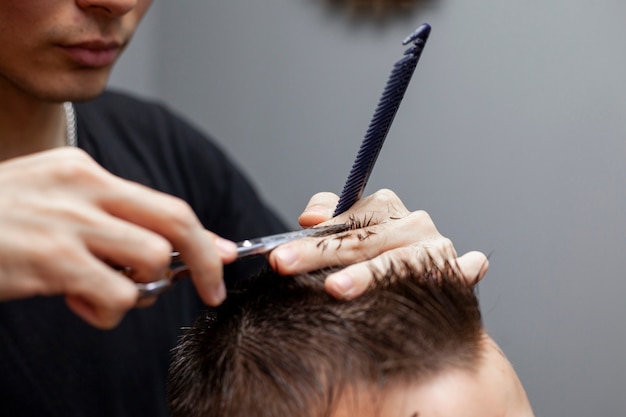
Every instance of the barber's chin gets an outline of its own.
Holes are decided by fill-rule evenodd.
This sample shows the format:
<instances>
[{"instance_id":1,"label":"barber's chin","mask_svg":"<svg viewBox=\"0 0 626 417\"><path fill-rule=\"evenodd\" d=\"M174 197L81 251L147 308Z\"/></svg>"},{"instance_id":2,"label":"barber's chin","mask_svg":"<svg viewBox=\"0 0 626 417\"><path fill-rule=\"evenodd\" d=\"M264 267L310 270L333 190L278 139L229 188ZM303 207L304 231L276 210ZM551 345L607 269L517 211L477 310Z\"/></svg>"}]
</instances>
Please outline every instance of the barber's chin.
<instances>
[{"instance_id":1,"label":"barber's chin","mask_svg":"<svg viewBox=\"0 0 626 417\"><path fill-rule=\"evenodd\" d=\"M79 74L71 79L60 85L60 89L56 91L54 99L56 101L70 101L77 102L86 101L94 98L101 94L105 89L109 79L110 70L105 71L101 70L96 74L92 72L89 74Z\"/></svg>"}]
</instances>

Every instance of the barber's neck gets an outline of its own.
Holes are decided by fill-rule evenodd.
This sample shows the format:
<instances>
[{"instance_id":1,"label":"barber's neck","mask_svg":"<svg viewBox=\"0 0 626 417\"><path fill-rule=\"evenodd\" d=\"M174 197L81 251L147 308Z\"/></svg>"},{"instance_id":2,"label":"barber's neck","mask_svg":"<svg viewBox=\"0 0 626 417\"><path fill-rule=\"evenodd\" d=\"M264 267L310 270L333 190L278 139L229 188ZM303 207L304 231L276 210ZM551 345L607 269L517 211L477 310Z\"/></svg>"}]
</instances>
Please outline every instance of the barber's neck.
<instances>
[{"instance_id":1,"label":"barber's neck","mask_svg":"<svg viewBox=\"0 0 626 417\"><path fill-rule=\"evenodd\" d=\"M46 102L18 92L3 90L0 82L0 135L0 161L15 157L46 150L65 145L66 136L65 116L62 103Z\"/></svg>"}]
</instances>

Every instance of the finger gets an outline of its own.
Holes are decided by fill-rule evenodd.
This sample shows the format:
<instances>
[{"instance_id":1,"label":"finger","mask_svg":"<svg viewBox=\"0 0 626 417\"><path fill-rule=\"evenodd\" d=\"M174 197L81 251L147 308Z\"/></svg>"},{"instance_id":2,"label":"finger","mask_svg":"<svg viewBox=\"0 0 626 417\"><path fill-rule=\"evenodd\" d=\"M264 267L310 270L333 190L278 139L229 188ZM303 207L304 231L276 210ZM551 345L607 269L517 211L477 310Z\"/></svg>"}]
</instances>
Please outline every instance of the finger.
<instances>
[{"instance_id":1,"label":"finger","mask_svg":"<svg viewBox=\"0 0 626 417\"><path fill-rule=\"evenodd\" d=\"M193 239L193 243L181 242L182 245L180 251L182 260L188 265L191 273L191 277L202 300L209 305L214 306L219 305L226 297L226 289L223 280L223 263L219 255L214 235L203 230L197 238Z\"/></svg>"},{"instance_id":2,"label":"finger","mask_svg":"<svg viewBox=\"0 0 626 417\"><path fill-rule=\"evenodd\" d=\"M193 248L198 250L191 253L192 256L196 257L201 265L200 273L196 273L192 269L192 278L199 294L204 302L212 306L219 305L226 297L226 288L223 279L223 265L231 262L235 260L237 256L237 248L235 243L220 237L208 231L202 230L205 237L203 241L205 245L204 247ZM183 261L187 262L187 257L183 257ZM211 257L207 257L207 253L211 253Z\"/></svg>"},{"instance_id":3,"label":"finger","mask_svg":"<svg viewBox=\"0 0 626 417\"><path fill-rule=\"evenodd\" d=\"M153 231L165 237L181 255L182 260L187 264L199 294L203 301L210 305L217 305L224 300L226 293L223 281L223 263L233 261L236 256L236 248L234 244L223 239L217 239L216 235L205 230L188 204L177 198L148 190L138 184L128 183L125 191L114 198L103 202L107 209L112 215L120 217Z\"/></svg>"},{"instance_id":4,"label":"finger","mask_svg":"<svg viewBox=\"0 0 626 417\"><path fill-rule=\"evenodd\" d=\"M321 192L312 196L303 213L299 216L298 221L301 227L306 228L311 227L328 220L331 219L339 198L337 195L329 192Z\"/></svg>"},{"instance_id":5,"label":"finger","mask_svg":"<svg viewBox=\"0 0 626 417\"><path fill-rule=\"evenodd\" d=\"M270 253L269 258L270 263L275 270L283 275L301 273L329 266L350 264L373 258L386 251L418 243L428 248L436 256L438 264L443 264L445 259L455 259L454 249L450 241L440 235L427 213L422 211L416 211L404 217L395 219L388 219L382 223L326 237L300 239L281 246Z\"/></svg>"},{"instance_id":6,"label":"finger","mask_svg":"<svg viewBox=\"0 0 626 417\"><path fill-rule=\"evenodd\" d=\"M157 295L152 297L149 297L139 298L136 303L135 306L137 308L144 308L152 306L158 299Z\"/></svg>"},{"instance_id":7,"label":"finger","mask_svg":"<svg viewBox=\"0 0 626 417\"><path fill-rule=\"evenodd\" d=\"M354 264L328 276L325 281L325 290L334 297L340 299L351 299L357 297L365 291L374 277L374 272L371 268L371 264L367 262Z\"/></svg>"},{"instance_id":8,"label":"finger","mask_svg":"<svg viewBox=\"0 0 626 417\"><path fill-rule=\"evenodd\" d=\"M439 258L433 256L432 247L418 245L411 247L406 247L387 252L371 260L354 264L328 276L325 282L325 289L333 296L340 299L349 299L359 296L368 288L375 276L389 270L394 265L406 265L416 274L420 274L428 270L435 269L442 270L448 265L456 265L465 279L472 283L478 282L485 274L489 265L488 259L483 253L476 251L467 253L455 260L453 252L449 252L449 257L442 262Z\"/></svg>"},{"instance_id":9,"label":"finger","mask_svg":"<svg viewBox=\"0 0 626 417\"><path fill-rule=\"evenodd\" d=\"M127 311L133 308L137 302L138 292L137 288L131 280L107 266L89 254L85 254L84 258L92 258L87 262L80 263L81 267L76 267L72 275L68 275L66 286L62 292L66 295L66 302L69 308L90 324L98 328L107 329L115 327L122 319Z\"/></svg>"},{"instance_id":10,"label":"finger","mask_svg":"<svg viewBox=\"0 0 626 417\"><path fill-rule=\"evenodd\" d=\"M425 248L417 246L409 246L386 252L375 258L367 261L356 263L345 268L328 276L325 281L325 287L327 292L333 296L340 299L352 299L362 294L371 284L375 276L380 276L383 272L388 271L395 265L404 265L411 269L415 275L422 273L434 267L433 259Z\"/></svg>"},{"instance_id":11,"label":"finger","mask_svg":"<svg viewBox=\"0 0 626 417\"><path fill-rule=\"evenodd\" d=\"M128 222L119 219L102 212L96 212L91 215L90 224L98 226L83 229L81 233L87 247L95 256L114 267L120 268L127 268L130 272L126 275L138 282L148 282L163 278L171 261L172 247L168 240L156 233Z\"/></svg>"},{"instance_id":12,"label":"finger","mask_svg":"<svg viewBox=\"0 0 626 417\"><path fill-rule=\"evenodd\" d=\"M180 199L158 192L136 183L119 178L107 172L84 153L77 152L70 154L60 153L49 156L49 158L68 156L68 160L61 165L62 169L55 170L54 180L73 184L74 188L80 190L83 199L112 215L162 236L176 249L181 252L181 256L190 269L193 276L210 287L219 288L222 277L222 263L214 247L214 239L206 234L201 224L189 206ZM211 297L212 289L201 288L200 293L204 300L210 299L213 304L219 297ZM139 255L137 262L145 267L144 256ZM164 258L162 254L156 264L162 267ZM149 273L145 273L139 279L145 280ZM98 254L106 259L106 253ZM236 250L232 249L233 257Z\"/></svg>"},{"instance_id":13,"label":"finger","mask_svg":"<svg viewBox=\"0 0 626 417\"><path fill-rule=\"evenodd\" d=\"M452 268L456 268L456 262L457 254L451 240L442 236L439 237L439 238L428 240L419 244L420 247L429 259L429 263L433 265L433 267L439 270L445 270L448 266L452 266Z\"/></svg>"},{"instance_id":14,"label":"finger","mask_svg":"<svg viewBox=\"0 0 626 417\"><path fill-rule=\"evenodd\" d=\"M359 220L366 218L380 221L389 218L400 218L409 214L409 211L396 194L392 191L388 189L380 189L374 193L357 201L351 208L336 218L355 218Z\"/></svg>"},{"instance_id":15,"label":"finger","mask_svg":"<svg viewBox=\"0 0 626 417\"><path fill-rule=\"evenodd\" d=\"M217 249L223 263L228 264L236 260L238 255L237 250L237 244L232 241L228 240L208 231L214 240L214 244Z\"/></svg>"},{"instance_id":16,"label":"finger","mask_svg":"<svg viewBox=\"0 0 626 417\"><path fill-rule=\"evenodd\" d=\"M332 219L330 223L342 223L353 222L359 225L366 223L375 224L391 218L395 219L404 217L409 214L409 211L398 197L393 191L386 189L381 189L373 194L359 200L347 211L333 218L332 215L337 204L338 197L331 193L321 193L317 194L312 198L304 212L299 218L299 222L302 227L310 227ZM427 219L432 223L431 218Z\"/></svg>"},{"instance_id":17,"label":"finger","mask_svg":"<svg viewBox=\"0 0 626 417\"><path fill-rule=\"evenodd\" d=\"M489 266L489 259L481 252L473 251L465 254L457 259L458 266L465 279L472 283L477 283L482 279L488 270Z\"/></svg>"},{"instance_id":18,"label":"finger","mask_svg":"<svg viewBox=\"0 0 626 417\"><path fill-rule=\"evenodd\" d=\"M103 330L112 329L120 323L124 316L126 311L118 310L106 311L80 297L76 296L66 295L65 300L66 304L71 311L92 326Z\"/></svg>"}]
</instances>

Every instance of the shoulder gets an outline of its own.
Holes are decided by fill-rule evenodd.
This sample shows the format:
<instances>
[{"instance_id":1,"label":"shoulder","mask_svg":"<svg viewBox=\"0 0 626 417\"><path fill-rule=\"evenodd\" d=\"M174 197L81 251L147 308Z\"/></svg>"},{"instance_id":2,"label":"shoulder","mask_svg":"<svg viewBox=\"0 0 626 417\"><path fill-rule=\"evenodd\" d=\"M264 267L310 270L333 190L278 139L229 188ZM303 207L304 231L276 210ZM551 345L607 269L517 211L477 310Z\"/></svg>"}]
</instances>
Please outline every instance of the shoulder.
<instances>
[{"instance_id":1,"label":"shoulder","mask_svg":"<svg viewBox=\"0 0 626 417\"><path fill-rule=\"evenodd\" d=\"M116 90L106 90L96 98L78 104L78 107L85 113L97 111L106 111L112 114L119 113L124 113L127 109L153 110L157 108L164 108L161 103L153 99L141 98L131 94Z\"/></svg>"},{"instance_id":2,"label":"shoulder","mask_svg":"<svg viewBox=\"0 0 626 417\"><path fill-rule=\"evenodd\" d=\"M95 99L76 105L79 134L82 144L88 146L92 143L97 147L105 142L107 146L130 152L155 153L160 156L181 153L192 158L199 152L205 156L214 155L222 159L223 153L210 137L202 132L191 123L170 109L162 103L155 100L141 98L117 91L106 91Z\"/></svg>"},{"instance_id":3,"label":"shoulder","mask_svg":"<svg viewBox=\"0 0 626 417\"><path fill-rule=\"evenodd\" d=\"M76 111L78 130L78 144L104 167L114 174L175 195L189 200L191 196L190 186L183 186L183 184L195 183L194 177L205 178L206 185L216 190L221 189L223 185L219 174L224 171L236 170L235 166L229 162L222 150L205 134L161 103L136 97L118 92L107 91L92 101L76 104Z\"/></svg>"}]
</instances>

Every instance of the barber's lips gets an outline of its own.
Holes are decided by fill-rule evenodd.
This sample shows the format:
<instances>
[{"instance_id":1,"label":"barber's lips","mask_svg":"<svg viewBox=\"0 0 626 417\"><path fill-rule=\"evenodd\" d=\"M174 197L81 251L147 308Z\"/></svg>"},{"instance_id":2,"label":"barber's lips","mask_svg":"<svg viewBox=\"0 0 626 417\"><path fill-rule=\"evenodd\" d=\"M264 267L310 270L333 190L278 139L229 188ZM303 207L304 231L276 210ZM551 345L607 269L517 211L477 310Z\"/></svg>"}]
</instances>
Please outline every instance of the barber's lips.
<instances>
[{"instance_id":1,"label":"barber's lips","mask_svg":"<svg viewBox=\"0 0 626 417\"><path fill-rule=\"evenodd\" d=\"M85 67L90 67L95 68L108 66L114 63L120 51L120 46L117 44L91 43L85 43L83 44L64 46L62 48L69 56L69 57L79 65Z\"/></svg>"}]
</instances>

